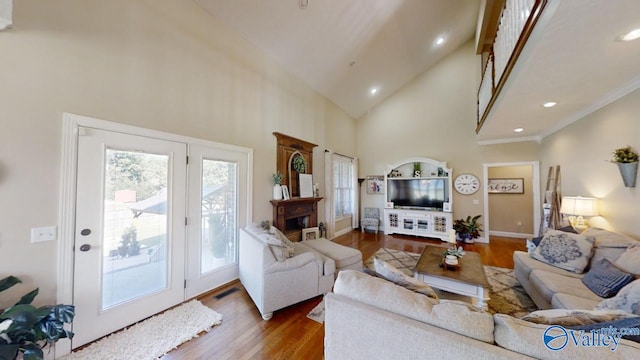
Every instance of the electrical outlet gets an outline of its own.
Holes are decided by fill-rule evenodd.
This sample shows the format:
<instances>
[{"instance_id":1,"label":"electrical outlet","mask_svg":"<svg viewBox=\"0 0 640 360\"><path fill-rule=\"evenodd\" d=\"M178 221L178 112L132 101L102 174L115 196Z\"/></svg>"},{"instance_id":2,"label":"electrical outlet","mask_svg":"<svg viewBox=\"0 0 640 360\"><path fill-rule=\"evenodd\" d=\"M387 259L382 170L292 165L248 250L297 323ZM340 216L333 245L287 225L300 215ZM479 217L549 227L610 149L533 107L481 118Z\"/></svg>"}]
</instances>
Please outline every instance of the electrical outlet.
<instances>
[{"instance_id":1,"label":"electrical outlet","mask_svg":"<svg viewBox=\"0 0 640 360\"><path fill-rule=\"evenodd\" d=\"M47 226L45 227L31 228L31 243L35 243L39 242L55 240L56 239L57 227L55 226Z\"/></svg>"},{"instance_id":2,"label":"electrical outlet","mask_svg":"<svg viewBox=\"0 0 640 360\"><path fill-rule=\"evenodd\" d=\"M522 221L517 221L517 227L521 227L522 225Z\"/></svg>"}]
</instances>

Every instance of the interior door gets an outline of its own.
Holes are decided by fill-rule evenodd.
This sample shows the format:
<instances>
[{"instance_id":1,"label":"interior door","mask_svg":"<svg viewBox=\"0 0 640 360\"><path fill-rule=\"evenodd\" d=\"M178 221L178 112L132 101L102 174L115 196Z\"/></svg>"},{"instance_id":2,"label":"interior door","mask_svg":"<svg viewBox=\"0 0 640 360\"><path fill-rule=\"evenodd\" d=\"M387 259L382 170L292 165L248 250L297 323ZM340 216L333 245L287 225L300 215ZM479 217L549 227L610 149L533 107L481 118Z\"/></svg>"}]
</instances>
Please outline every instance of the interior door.
<instances>
[{"instance_id":1,"label":"interior door","mask_svg":"<svg viewBox=\"0 0 640 360\"><path fill-rule=\"evenodd\" d=\"M186 144L88 128L80 128L78 143L78 165L74 270L74 301L76 315L73 325L74 332L73 347L77 347L180 303L184 300L186 183Z\"/></svg>"},{"instance_id":2,"label":"interior door","mask_svg":"<svg viewBox=\"0 0 640 360\"><path fill-rule=\"evenodd\" d=\"M189 185L188 197L189 201L188 220L188 255L186 291L188 299L238 278L238 228L247 223L247 191L239 191L239 189L247 189L248 160L246 151L240 151L196 145L189 145Z\"/></svg>"}]
</instances>

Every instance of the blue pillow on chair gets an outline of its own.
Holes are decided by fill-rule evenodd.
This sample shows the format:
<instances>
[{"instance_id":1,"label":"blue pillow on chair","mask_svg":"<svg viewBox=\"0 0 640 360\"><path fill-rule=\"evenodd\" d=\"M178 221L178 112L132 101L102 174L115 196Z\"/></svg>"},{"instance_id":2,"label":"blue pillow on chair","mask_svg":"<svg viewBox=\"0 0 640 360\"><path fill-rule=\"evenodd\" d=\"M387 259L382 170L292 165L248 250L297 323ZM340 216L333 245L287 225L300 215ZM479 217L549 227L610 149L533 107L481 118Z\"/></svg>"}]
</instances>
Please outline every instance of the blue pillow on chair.
<instances>
[{"instance_id":1,"label":"blue pillow on chair","mask_svg":"<svg viewBox=\"0 0 640 360\"><path fill-rule=\"evenodd\" d=\"M609 298L614 296L626 285L635 279L635 275L621 270L615 267L608 259L604 258L594 264L585 276L583 277L582 282L592 291L599 296L605 298Z\"/></svg>"}]
</instances>

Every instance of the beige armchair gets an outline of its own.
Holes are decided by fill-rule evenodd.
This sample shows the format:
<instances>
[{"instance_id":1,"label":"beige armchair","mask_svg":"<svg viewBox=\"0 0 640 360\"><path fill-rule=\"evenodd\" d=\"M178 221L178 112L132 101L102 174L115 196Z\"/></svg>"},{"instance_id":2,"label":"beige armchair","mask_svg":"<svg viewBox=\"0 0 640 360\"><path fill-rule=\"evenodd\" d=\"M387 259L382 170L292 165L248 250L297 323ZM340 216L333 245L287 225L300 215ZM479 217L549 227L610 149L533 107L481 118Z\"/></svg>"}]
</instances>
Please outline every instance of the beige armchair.
<instances>
[{"instance_id":1,"label":"beige armchair","mask_svg":"<svg viewBox=\"0 0 640 360\"><path fill-rule=\"evenodd\" d=\"M293 243L294 255L279 262L269 246L274 236L256 226L250 226L245 229L241 229L239 241L239 274L240 280L254 302L264 320L270 320L274 311L331 291L334 281L335 261L300 243Z\"/></svg>"}]
</instances>

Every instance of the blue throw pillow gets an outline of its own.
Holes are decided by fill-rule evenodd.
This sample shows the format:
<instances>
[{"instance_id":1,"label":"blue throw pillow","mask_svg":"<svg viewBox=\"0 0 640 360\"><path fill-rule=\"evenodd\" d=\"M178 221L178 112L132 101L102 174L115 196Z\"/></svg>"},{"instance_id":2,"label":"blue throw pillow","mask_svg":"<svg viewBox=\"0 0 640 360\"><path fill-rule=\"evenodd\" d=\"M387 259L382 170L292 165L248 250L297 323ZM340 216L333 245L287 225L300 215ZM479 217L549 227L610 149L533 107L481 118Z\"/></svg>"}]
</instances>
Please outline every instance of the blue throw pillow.
<instances>
[{"instance_id":1,"label":"blue throw pillow","mask_svg":"<svg viewBox=\"0 0 640 360\"><path fill-rule=\"evenodd\" d=\"M604 298L609 298L614 296L626 285L635 279L635 275L623 271L614 266L608 259L604 258L592 265L592 266L588 273L582 278L582 282L597 295Z\"/></svg>"}]
</instances>

